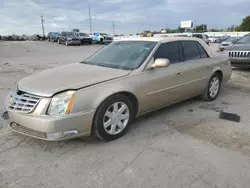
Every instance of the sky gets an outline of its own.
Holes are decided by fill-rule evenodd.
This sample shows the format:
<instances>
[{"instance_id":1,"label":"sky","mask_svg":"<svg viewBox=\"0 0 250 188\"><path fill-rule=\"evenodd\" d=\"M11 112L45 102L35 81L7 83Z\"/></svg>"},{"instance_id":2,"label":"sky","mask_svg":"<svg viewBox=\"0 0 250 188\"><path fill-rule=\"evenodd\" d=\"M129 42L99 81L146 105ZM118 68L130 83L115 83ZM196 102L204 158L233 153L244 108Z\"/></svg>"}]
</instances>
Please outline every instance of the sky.
<instances>
[{"instance_id":1,"label":"sky","mask_svg":"<svg viewBox=\"0 0 250 188\"><path fill-rule=\"evenodd\" d=\"M0 16L1 20L0 35L17 34L42 34L41 23L41 15L43 13L45 30L45 34L51 31L56 31L69 30L77 28L84 32L90 32L89 21L89 3L91 7L92 31L106 32L112 34L125 34L141 32L145 30L151 30L156 31L166 27L169 28L177 28L181 21L189 20L193 20L195 25L203 24L207 24L209 28L226 28L232 25L239 25L244 17L250 14L250 0L0 0Z\"/></svg>"}]
</instances>

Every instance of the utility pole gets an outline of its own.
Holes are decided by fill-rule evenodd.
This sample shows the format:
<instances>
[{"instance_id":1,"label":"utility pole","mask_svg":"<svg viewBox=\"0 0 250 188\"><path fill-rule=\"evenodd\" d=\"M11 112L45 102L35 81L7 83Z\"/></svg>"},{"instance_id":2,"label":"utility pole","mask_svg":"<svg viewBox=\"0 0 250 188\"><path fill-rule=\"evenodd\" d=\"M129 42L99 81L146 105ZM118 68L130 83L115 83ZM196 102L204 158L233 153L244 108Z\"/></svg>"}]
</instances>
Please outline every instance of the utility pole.
<instances>
[{"instance_id":1,"label":"utility pole","mask_svg":"<svg viewBox=\"0 0 250 188\"><path fill-rule=\"evenodd\" d=\"M91 14L90 3L89 5L89 17L90 29L90 33L92 36L92 27Z\"/></svg>"},{"instance_id":2,"label":"utility pole","mask_svg":"<svg viewBox=\"0 0 250 188\"><path fill-rule=\"evenodd\" d=\"M44 29L44 22L43 15L41 15L41 19L42 29L43 36L45 36Z\"/></svg>"},{"instance_id":3,"label":"utility pole","mask_svg":"<svg viewBox=\"0 0 250 188\"><path fill-rule=\"evenodd\" d=\"M113 20L113 37L115 34L115 22Z\"/></svg>"}]
</instances>

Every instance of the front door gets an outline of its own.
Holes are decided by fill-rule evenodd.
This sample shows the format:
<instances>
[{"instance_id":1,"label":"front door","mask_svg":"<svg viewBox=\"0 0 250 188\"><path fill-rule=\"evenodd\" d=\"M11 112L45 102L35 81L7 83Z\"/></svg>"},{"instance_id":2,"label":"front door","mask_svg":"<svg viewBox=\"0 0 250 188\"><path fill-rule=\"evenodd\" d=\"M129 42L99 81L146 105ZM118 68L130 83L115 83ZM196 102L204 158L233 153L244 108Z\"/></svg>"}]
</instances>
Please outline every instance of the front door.
<instances>
[{"instance_id":1,"label":"front door","mask_svg":"<svg viewBox=\"0 0 250 188\"><path fill-rule=\"evenodd\" d=\"M180 71L182 66L182 60L180 54L180 50L178 42L171 42L169 43L165 43L160 46L154 55L153 60L152 58L151 65L155 59L160 58L164 58L169 59L170 63L169 67L150 69L144 71L140 76L141 76L140 80L144 80L140 84L140 93L144 93L144 97L141 102L140 112L153 110L172 103L178 99L181 94L181 87L179 87L183 82L183 77L177 73L181 72Z\"/></svg>"}]
</instances>

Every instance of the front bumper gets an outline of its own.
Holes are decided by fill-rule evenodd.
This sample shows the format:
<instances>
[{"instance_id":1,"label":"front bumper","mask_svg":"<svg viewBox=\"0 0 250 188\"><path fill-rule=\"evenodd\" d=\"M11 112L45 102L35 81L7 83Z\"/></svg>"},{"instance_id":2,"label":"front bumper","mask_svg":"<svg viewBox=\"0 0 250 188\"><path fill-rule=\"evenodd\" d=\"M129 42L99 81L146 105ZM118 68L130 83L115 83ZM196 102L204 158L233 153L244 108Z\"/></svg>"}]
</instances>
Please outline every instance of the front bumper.
<instances>
[{"instance_id":1,"label":"front bumper","mask_svg":"<svg viewBox=\"0 0 250 188\"><path fill-rule=\"evenodd\" d=\"M72 45L76 45L81 44L81 41L79 40L67 40L68 44Z\"/></svg>"},{"instance_id":2,"label":"front bumper","mask_svg":"<svg viewBox=\"0 0 250 188\"><path fill-rule=\"evenodd\" d=\"M103 42L106 43L111 43L113 40L104 39Z\"/></svg>"},{"instance_id":3,"label":"front bumper","mask_svg":"<svg viewBox=\"0 0 250 188\"><path fill-rule=\"evenodd\" d=\"M46 115L38 115L25 114L12 111L8 111L10 119L11 120L9 126L13 131L25 135L44 140L55 141L61 140L70 139L83 136L89 136L91 133L92 122L94 114L94 110L82 113L72 114L71 115L54 117Z\"/></svg>"},{"instance_id":4,"label":"front bumper","mask_svg":"<svg viewBox=\"0 0 250 188\"><path fill-rule=\"evenodd\" d=\"M231 65L232 67L241 68L250 68L250 59L234 59L230 58Z\"/></svg>"},{"instance_id":5,"label":"front bumper","mask_svg":"<svg viewBox=\"0 0 250 188\"><path fill-rule=\"evenodd\" d=\"M82 38L81 41L81 43L91 43L92 42L92 38Z\"/></svg>"}]
</instances>

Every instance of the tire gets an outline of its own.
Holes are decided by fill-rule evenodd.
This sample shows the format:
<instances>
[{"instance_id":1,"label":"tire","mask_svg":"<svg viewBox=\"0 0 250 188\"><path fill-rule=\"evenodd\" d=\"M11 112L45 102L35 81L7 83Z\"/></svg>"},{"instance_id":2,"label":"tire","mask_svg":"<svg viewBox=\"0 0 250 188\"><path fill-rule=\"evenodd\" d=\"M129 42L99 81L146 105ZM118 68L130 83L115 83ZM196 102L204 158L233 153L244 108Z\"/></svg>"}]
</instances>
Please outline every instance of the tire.
<instances>
[{"instance_id":1,"label":"tire","mask_svg":"<svg viewBox=\"0 0 250 188\"><path fill-rule=\"evenodd\" d=\"M220 91L221 87L222 78L220 74L216 73L214 73L209 80L208 85L207 85L205 90L203 94L201 96L202 99L206 101L212 101L216 99ZM211 89L214 82L215 86L214 84L214 91L210 91L213 89ZM215 83L217 79L218 82L217 85Z\"/></svg>"},{"instance_id":2,"label":"tire","mask_svg":"<svg viewBox=\"0 0 250 188\"><path fill-rule=\"evenodd\" d=\"M100 43L103 44L103 39L100 39Z\"/></svg>"},{"instance_id":3,"label":"tire","mask_svg":"<svg viewBox=\"0 0 250 188\"><path fill-rule=\"evenodd\" d=\"M68 46L68 42L66 41L65 40L65 45Z\"/></svg>"},{"instance_id":4,"label":"tire","mask_svg":"<svg viewBox=\"0 0 250 188\"><path fill-rule=\"evenodd\" d=\"M93 120L92 129L92 135L99 139L107 141L110 141L115 140L123 136L130 126L131 123L135 116L134 108L132 102L125 96L121 94L116 94L106 99L99 107L96 112ZM118 112L118 114L116 117L114 114L115 109L114 106L116 103L117 105L117 109L122 109L121 106L126 109L121 113ZM127 119L120 120L121 115L125 115L122 117ZM104 125L104 122L108 123L105 129ZM116 122L123 123L118 125L118 123ZM105 115L108 113L110 115Z\"/></svg>"},{"instance_id":5,"label":"tire","mask_svg":"<svg viewBox=\"0 0 250 188\"><path fill-rule=\"evenodd\" d=\"M60 39L57 40L58 44L61 44Z\"/></svg>"}]
</instances>

